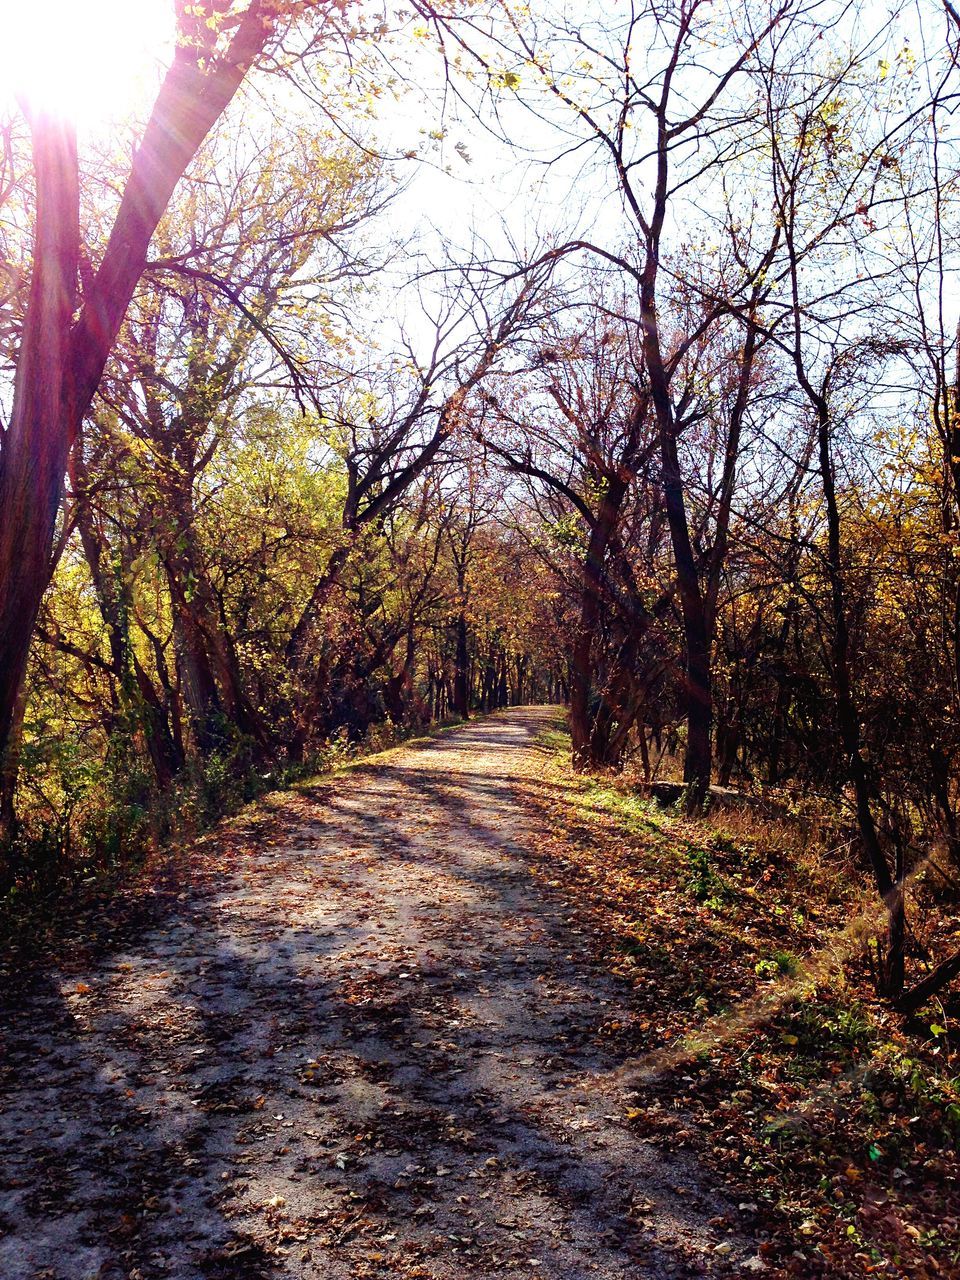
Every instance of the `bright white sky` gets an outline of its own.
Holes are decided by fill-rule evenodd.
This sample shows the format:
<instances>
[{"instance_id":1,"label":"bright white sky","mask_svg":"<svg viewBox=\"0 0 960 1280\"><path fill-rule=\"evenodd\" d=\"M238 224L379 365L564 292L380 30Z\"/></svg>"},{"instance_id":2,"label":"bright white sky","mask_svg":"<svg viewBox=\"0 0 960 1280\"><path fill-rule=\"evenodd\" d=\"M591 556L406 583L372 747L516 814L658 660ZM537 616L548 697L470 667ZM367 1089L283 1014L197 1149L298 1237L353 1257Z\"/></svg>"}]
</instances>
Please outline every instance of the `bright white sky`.
<instances>
[{"instance_id":1,"label":"bright white sky","mask_svg":"<svg viewBox=\"0 0 960 1280\"><path fill-rule=\"evenodd\" d=\"M163 62L169 58L173 29L172 6L168 0L0 0L0 107L9 107L11 98L24 97L33 107L68 115L81 129L99 126L141 108L154 92Z\"/></svg>"},{"instance_id":2,"label":"bright white sky","mask_svg":"<svg viewBox=\"0 0 960 1280\"><path fill-rule=\"evenodd\" d=\"M442 123L449 128L444 141L431 144L426 135L440 124L441 65L428 42L409 51L408 77L416 84L436 86L434 99L414 88L396 99L383 95L375 142L396 153L425 148L427 163L400 161L398 171L413 178L409 191L391 210L388 231L405 236L421 235L423 247L437 252L436 227L456 251L468 248L475 233L485 238L490 249L509 255L505 240L512 235L520 258L551 240L587 230L594 239L615 241L625 226L609 176L592 147L573 151L557 163L558 135L508 93L501 95L505 126L521 147L503 145L450 97ZM99 132L124 137L116 126L126 117L145 118L172 50L172 0L0 0L0 111L18 96L39 107L73 117L83 134ZM274 82L268 109L296 114L310 127L318 110L297 94L283 93ZM615 1L609 16L612 21L626 11ZM462 143L472 160L468 163L455 144ZM593 0L578 0L589 16Z\"/></svg>"},{"instance_id":3,"label":"bright white sky","mask_svg":"<svg viewBox=\"0 0 960 1280\"><path fill-rule=\"evenodd\" d=\"M0 0L0 111L14 107L17 100L71 118L83 134L104 131L133 115L145 118L172 52L173 22L171 0ZM528 192L533 174L468 117L458 128L452 111L445 113L452 127L446 141L431 144L424 135L439 124L439 104L424 109L424 97L416 89L394 101L386 95L378 127L381 144L399 152L424 146L429 159L418 179L416 197L405 212L404 220L418 221L418 208L449 230L463 226L466 208L476 207L480 224L486 224ZM411 53L422 64L423 82L440 82L440 66L435 50L425 46ZM309 115L309 105L294 99L288 103L295 113ZM453 146L462 141L471 155L469 163ZM524 201L528 220L537 202Z\"/></svg>"}]
</instances>

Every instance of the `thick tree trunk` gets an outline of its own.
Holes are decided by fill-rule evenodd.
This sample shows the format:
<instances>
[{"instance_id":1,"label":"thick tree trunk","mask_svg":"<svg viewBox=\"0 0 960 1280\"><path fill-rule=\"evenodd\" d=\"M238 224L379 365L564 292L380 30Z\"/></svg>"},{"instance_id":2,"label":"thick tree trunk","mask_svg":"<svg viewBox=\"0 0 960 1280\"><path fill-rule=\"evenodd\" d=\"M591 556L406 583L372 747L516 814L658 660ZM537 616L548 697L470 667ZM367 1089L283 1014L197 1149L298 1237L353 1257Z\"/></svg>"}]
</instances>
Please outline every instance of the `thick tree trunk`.
<instances>
[{"instance_id":1,"label":"thick tree trunk","mask_svg":"<svg viewBox=\"0 0 960 1280\"><path fill-rule=\"evenodd\" d=\"M659 184L661 191L657 225L649 240L645 268L641 284L642 344L657 425L662 473L661 482L678 583L685 648L684 696L686 707L687 731L684 765L688 812L699 810L707 796L711 780L712 750L711 739L712 701L709 623L689 530L677 442L677 426L670 397L669 380L661 349L656 303L657 246L665 199L666 151L662 151Z\"/></svg>"},{"instance_id":2,"label":"thick tree trunk","mask_svg":"<svg viewBox=\"0 0 960 1280\"><path fill-rule=\"evenodd\" d=\"M30 641L46 584L69 449L96 392L105 365L145 264L150 241L175 187L209 131L236 92L253 60L262 50L276 20L262 0L252 0L239 20L228 51L220 57L203 45L216 37L211 29L199 27L200 45L190 40L179 45L143 135L97 275L85 295L82 315L74 325L79 254L79 184L75 133L66 123L38 114L31 119L36 197L36 225L31 286L17 361L13 406L0 457L0 759L9 747L18 692L25 672Z\"/></svg>"},{"instance_id":3,"label":"thick tree trunk","mask_svg":"<svg viewBox=\"0 0 960 1280\"><path fill-rule=\"evenodd\" d=\"M592 762L591 740L593 736L590 708L594 679L593 661L594 643L600 620L604 587L604 567L611 540L616 531L621 509L628 487L626 479L618 474L603 477L601 495L593 525L590 530L583 568L580 615L571 654L570 671L570 719L574 767L581 770L588 768Z\"/></svg>"},{"instance_id":4,"label":"thick tree trunk","mask_svg":"<svg viewBox=\"0 0 960 1280\"><path fill-rule=\"evenodd\" d=\"M690 538L675 438L670 431L662 435L663 488L678 581L685 648L685 669L684 692L686 705L687 737L684 758L684 781L687 787L687 805L689 813L698 810L705 800L710 786L712 759L711 727L712 723L712 690L710 660L710 641L705 603L700 587L697 567Z\"/></svg>"},{"instance_id":5,"label":"thick tree trunk","mask_svg":"<svg viewBox=\"0 0 960 1280\"><path fill-rule=\"evenodd\" d=\"M49 575L52 548L70 441L64 422L64 401L70 357L70 326L76 304L79 251L79 192L75 133L70 126L48 117L38 116L31 120L36 191L36 222L34 266L16 373L12 411L0 454L0 760L12 743L17 702L26 666L30 642Z\"/></svg>"}]
</instances>

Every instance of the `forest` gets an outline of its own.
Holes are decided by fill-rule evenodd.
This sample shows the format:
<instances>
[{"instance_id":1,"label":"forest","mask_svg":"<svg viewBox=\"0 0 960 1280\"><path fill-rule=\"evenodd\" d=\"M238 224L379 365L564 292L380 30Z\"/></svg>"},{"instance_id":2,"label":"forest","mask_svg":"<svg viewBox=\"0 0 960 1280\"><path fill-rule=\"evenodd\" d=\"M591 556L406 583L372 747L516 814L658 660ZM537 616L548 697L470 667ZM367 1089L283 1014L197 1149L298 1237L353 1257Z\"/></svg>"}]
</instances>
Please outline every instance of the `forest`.
<instances>
[{"instance_id":1,"label":"forest","mask_svg":"<svg viewBox=\"0 0 960 1280\"><path fill-rule=\"evenodd\" d=\"M561 708L562 764L579 793L617 797L600 843L627 841L635 803L658 803L681 833L729 822L760 831L775 878L807 875L800 915L829 899L860 927L843 954L868 1000L941 1055L937 1069L960 1092L960 113L960 14L949 0L620 0L612 6L539 0L406 0L392 8L348 0L150 0L157 35L141 63L119 39L120 8L35 6L63 32L17 30L0 95L0 921L14 969L79 911L254 804L400 743L514 708ZM746 873L732 847L694 873L717 918L716 864ZM935 1264L926 1261L878 1275L960 1275L956 1245ZM960 1104L944 1096L941 1113L960 1133ZM641 888L623 919L652 910ZM869 1274L813 1266L795 1275Z\"/></svg>"}]
</instances>

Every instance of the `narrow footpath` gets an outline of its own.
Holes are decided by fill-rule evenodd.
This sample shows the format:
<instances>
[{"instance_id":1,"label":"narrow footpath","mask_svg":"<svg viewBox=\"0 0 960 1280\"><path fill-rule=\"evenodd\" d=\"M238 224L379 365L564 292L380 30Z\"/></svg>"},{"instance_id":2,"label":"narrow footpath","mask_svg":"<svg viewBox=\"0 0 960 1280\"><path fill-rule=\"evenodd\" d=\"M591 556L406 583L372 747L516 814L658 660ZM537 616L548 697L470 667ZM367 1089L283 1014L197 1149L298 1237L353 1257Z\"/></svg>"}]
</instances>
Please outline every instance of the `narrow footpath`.
<instances>
[{"instance_id":1,"label":"narrow footpath","mask_svg":"<svg viewBox=\"0 0 960 1280\"><path fill-rule=\"evenodd\" d=\"M667 1156L633 1131L616 1050L600 1032L627 999L626 983L584 952L568 902L530 875L524 848L532 833L512 788L543 766L536 739L553 712L523 707L444 734L430 744L401 748L311 789L277 840L254 843L226 861L219 875L182 892L148 930L77 966L40 974L0 1025L0 1276L5 1280L225 1280L506 1277L564 1280L749 1274L762 1268L755 1243L712 1224L731 1212L692 1157Z\"/></svg>"}]
</instances>

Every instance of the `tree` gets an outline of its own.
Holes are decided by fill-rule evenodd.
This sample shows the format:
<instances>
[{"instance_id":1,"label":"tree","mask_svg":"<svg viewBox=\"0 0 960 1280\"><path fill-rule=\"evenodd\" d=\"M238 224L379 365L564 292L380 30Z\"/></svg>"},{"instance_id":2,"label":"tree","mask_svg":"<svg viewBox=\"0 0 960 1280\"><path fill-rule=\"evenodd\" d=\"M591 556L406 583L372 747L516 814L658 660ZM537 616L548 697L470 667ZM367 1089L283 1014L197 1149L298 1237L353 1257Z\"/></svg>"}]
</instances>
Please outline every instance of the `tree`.
<instances>
[{"instance_id":1,"label":"tree","mask_svg":"<svg viewBox=\"0 0 960 1280\"><path fill-rule=\"evenodd\" d=\"M418 10L483 68L490 82L520 93L531 77L540 102L526 102L564 138L564 150L591 144L608 165L619 196L624 225L638 241L627 248L578 237L554 251L556 255L585 250L615 265L637 283L640 308L638 330L652 415L657 427L661 487L672 545L684 639L687 728L684 772L691 809L702 804L710 783L712 763L711 612L694 548L680 440L690 421L682 380L677 378L688 348L736 306L756 307L771 252L767 245L744 256L731 255L724 276L710 292L714 299L695 315L690 331L678 333L665 294L664 276L671 228L717 195L723 175L741 154L749 153L761 117L754 110L739 111L729 103L736 90L744 91L758 51L797 6L789 0L768 11L754 28L751 17L730 10L721 13L703 0L683 0L668 5L635 7L623 20L603 18L581 22L561 16L524 23L504 5L492 6L500 26L492 40L479 18L420 3ZM721 560L725 542L722 534L715 543L715 563ZM670 272L682 274L679 245ZM736 448L730 454L729 482L735 478Z\"/></svg>"},{"instance_id":2,"label":"tree","mask_svg":"<svg viewBox=\"0 0 960 1280\"><path fill-rule=\"evenodd\" d=\"M75 129L66 121L25 103L31 137L36 212L29 296L17 351L13 405L0 452L0 757L9 747L33 628L50 574L54 538L69 450L89 410L131 298L146 265L150 242L177 184L206 137L277 30L282 7L264 0L252 0L236 17L224 0L204 5L176 0L177 48L135 155L101 262L81 291L78 284L85 261L80 224L80 177Z\"/></svg>"},{"instance_id":3,"label":"tree","mask_svg":"<svg viewBox=\"0 0 960 1280\"><path fill-rule=\"evenodd\" d=\"M196 505L204 500L204 477L228 433L238 430L251 399L268 380L280 388L291 379L290 395L308 386L311 401L318 402L325 364L331 288L344 287L350 276L347 235L380 210L381 198L376 166L325 139L292 136L264 141L255 157L237 162L224 147L208 148L177 205L157 232L158 255L149 262L103 391L105 400L129 434L144 497L149 496L148 536L157 548L167 577L181 672L195 737L209 749L228 726L267 747L268 730L249 697L213 569L199 539ZM317 347L308 360L302 353L312 335Z\"/></svg>"},{"instance_id":4,"label":"tree","mask_svg":"<svg viewBox=\"0 0 960 1280\"><path fill-rule=\"evenodd\" d=\"M651 463L655 450L649 394L639 352L633 342L634 328L599 291L570 317L564 309L525 346L526 365L520 373L493 383L497 394L487 394L482 445L512 473L559 504L548 524L577 556L579 614L570 648L570 713L575 767L618 764L634 721L641 708L636 699L623 698L623 682L631 683L644 637L669 600L669 592L650 608L641 595L630 560L630 538L642 540L661 507L651 490ZM607 664L600 659L612 615L617 617L617 655Z\"/></svg>"},{"instance_id":5,"label":"tree","mask_svg":"<svg viewBox=\"0 0 960 1280\"><path fill-rule=\"evenodd\" d=\"M432 338L424 357L407 341L402 354L384 367L367 369L367 390L358 392L359 374L344 391L338 413L329 415L336 449L348 477L341 518L343 536L316 577L287 642L286 655L295 681L307 696L298 699L290 745L295 755L301 755L313 724L328 662L314 651L323 612L337 586L355 543L369 530L380 529L413 484L423 476L469 421L472 400L492 371L507 359L518 336L537 322L550 267L542 266L523 272L508 284L481 271L475 281L468 271L456 273L451 295L437 300Z\"/></svg>"}]
</instances>

